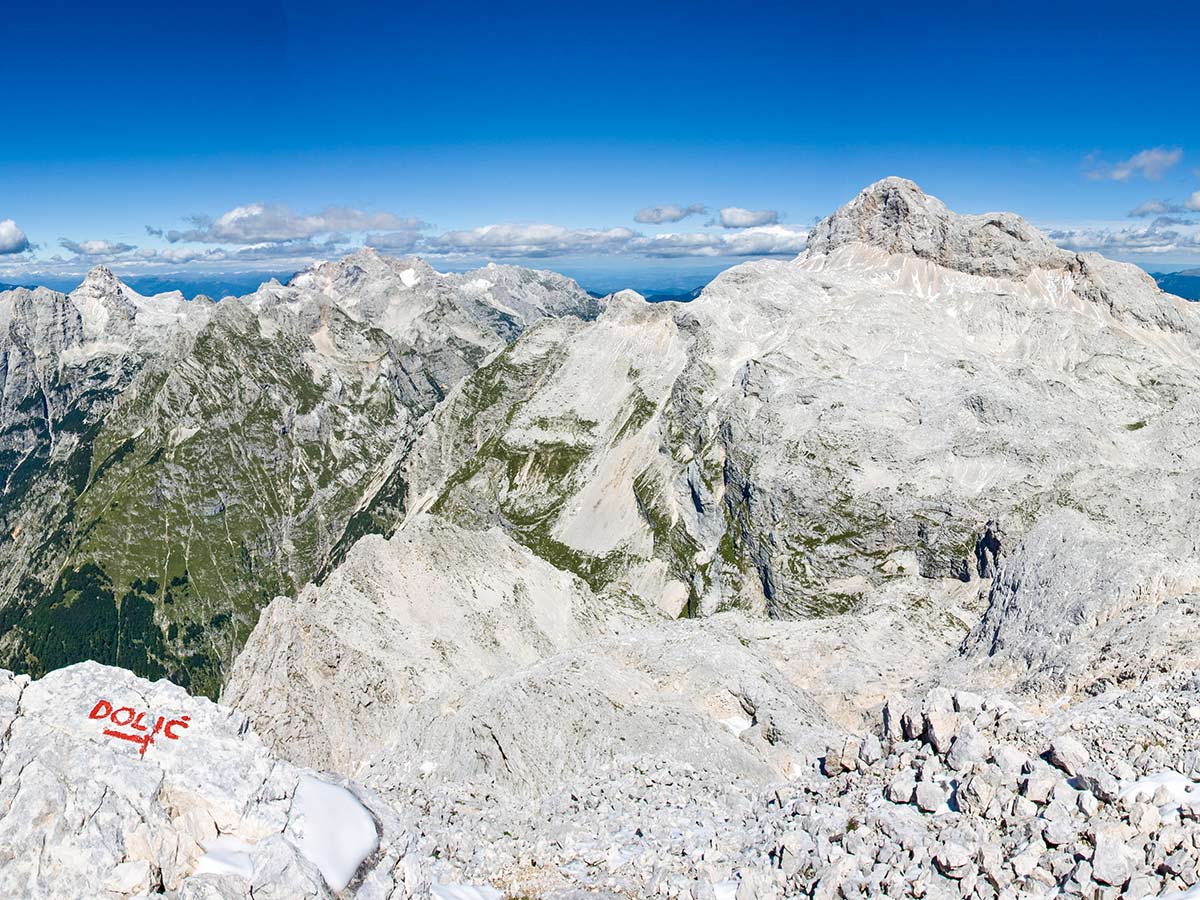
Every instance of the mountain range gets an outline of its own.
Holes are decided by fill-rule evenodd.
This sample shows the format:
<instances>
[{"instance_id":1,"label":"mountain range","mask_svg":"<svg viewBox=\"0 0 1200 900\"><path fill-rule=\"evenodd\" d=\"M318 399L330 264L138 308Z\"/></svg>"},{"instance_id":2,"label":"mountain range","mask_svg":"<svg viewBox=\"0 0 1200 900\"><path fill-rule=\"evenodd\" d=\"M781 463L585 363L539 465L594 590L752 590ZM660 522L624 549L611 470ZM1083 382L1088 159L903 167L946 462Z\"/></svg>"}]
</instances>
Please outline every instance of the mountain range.
<instances>
[{"instance_id":1,"label":"mountain range","mask_svg":"<svg viewBox=\"0 0 1200 900\"><path fill-rule=\"evenodd\" d=\"M0 878L11 895L321 896L477 898L1084 897L1163 896L1200 882L1200 678L1195 636L1200 605L1200 311L1133 266L1060 249L1016 214L959 215L906 179L884 178L815 225L799 258L748 262L723 272L691 300L652 302L630 290L596 298L558 274L496 265L458 275L367 250L221 301L137 293L101 268L70 294L20 288L0 295L0 642L6 680L0 686L0 846L16 847ZM121 707L190 718L184 738L110 739ZM115 779L112 792L72 781L77 767ZM315 837L326 819L362 840ZM72 823L42 834L52 802Z\"/></svg>"},{"instance_id":2,"label":"mountain range","mask_svg":"<svg viewBox=\"0 0 1200 900\"><path fill-rule=\"evenodd\" d=\"M1200 268L1166 273L1157 273L1153 276L1162 290L1193 301L1200 300Z\"/></svg>"},{"instance_id":3,"label":"mountain range","mask_svg":"<svg viewBox=\"0 0 1200 900\"><path fill-rule=\"evenodd\" d=\"M40 673L86 658L114 664L215 696L225 669L256 621L258 610L277 594L293 592L333 563L343 544L365 528L401 486L387 480L388 458L413 438L418 424L456 383L547 311L595 315L600 305L562 277L500 267L463 276L441 276L419 261L394 261L366 251L240 298L187 301L178 293L142 297L99 267L72 294L20 289L5 294L0 309L0 352L6 364L0 411L0 468L6 475L0 499L1 645L6 663L20 671Z\"/></svg>"}]
</instances>

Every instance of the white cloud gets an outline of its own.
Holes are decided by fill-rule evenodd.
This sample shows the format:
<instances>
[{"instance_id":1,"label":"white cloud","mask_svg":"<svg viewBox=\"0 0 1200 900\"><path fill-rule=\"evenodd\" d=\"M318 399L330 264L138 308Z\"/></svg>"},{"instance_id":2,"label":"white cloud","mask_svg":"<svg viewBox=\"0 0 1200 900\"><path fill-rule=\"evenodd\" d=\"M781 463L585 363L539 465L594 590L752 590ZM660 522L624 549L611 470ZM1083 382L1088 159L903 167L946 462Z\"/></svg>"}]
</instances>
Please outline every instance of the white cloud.
<instances>
[{"instance_id":1,"label":"white cloud","mask_svg":"<svg viewBox=\"0 0 1200 900\"><path fill-rule=\"evenodd\" d=\"M721 235L703 232L669 233L636 238L630 249L638 255L660 258L670 258L694 256L708 257L721 255L720 250L722 243Z\"/></svg>"},{"instance_id":2,"label":"white cloud","mask_svg":"<svg viewBox=\"0 0 1200 900\"><path fill-rule=\"evenodd\" d=\"M645 224L659 224L674 223L694 215L701 215L707 213L707 208L702 204L695 203L685 206L674 204L643 208L634 215L634 221Z\"/></svg>"},{"instance_id":3,"label":"white cloud","mask_svg":"<svg viewBox=\"0 0 1200 900\"><path fill-rule=\"evenodd\" d=\"M1179 148L1156 147L1140 151L1124 161L1113 164L1104 163L1093 155L1085 159L1085 174L1089 179L1099 180L1127 181L1136 174L1151 180L1157 180L1181 161L1184 152Z\"/></svg>"},{"instance_id":4,"label":"white cloud","mask_svg":"<svg viewBox=\"0 0 1200 900\"><path fill-rule=\"evenodd\" d=\"M1200 191L1195 191L1182 203L1164 200L1147 200L1129 212L1129 217L1147 217L1152 215L1185 214L1193 212L1200 212Z\"/></svg>"},{"instance_id":5,"label":"white cloud","mask_svg":"<svg viewBox=\"0 0 1200 900\"><path fill-rule=\"evenodd\" d=\"M162 249L144 248L138 251L137 256L141 259L157 263L163 263L179 265L205 261L217 262L226 260L230 256L224 250L209 248L170 247Z\"/></svg>"},{"instance_id":6,"label":"white cloud","mask_svg":"<svg viewBox=\"0 0 1200 900\"><path fill-rule=\"evenodd\" d=\"M192 268L197 271L273 271L302 268L318 260L337 258L364 244L394 255L417 254L432 258L477 261L492 259L517 262L558 257L624 256L631 259L692 257L737 259L764 256L793 256L803 249L807 231L776 223L648 235L626 227L588 228L542 223L499 223L435 234L425 222L335 206L310 216L296 216L287 207L250 204L233 209L214 220L193 217L194 230L169 233L147 226L147 235L167 241L167 245L143 247L113 240L60 238L59 244L69 253L36 260L41 272L67 273L102 262L121 263L123 271L151 273ZM776 217L776 213L734 210L734 222L762 221ZM31 262L22 255L24 262L3 267L0 275L19 269L29 273ZM661 207L662 216L674 216L676 211Z\"/></svg>"},{"instance_id":7,"label":"white cloud","mask_svg":"<svg viewBox=\"0 0 1200 900\"><path fill-rule=\"evenodd\" d=\"M539 258L574 255L616 254L660 258L693 257L793 256L803 248L807 232L780 225L749 227L732 233L690 232L644 235L622 227L606 229L574 229L548 224L521 225L497 224L464 231L455 231L424 240L415 250L428 255L466 255L505 258Z\"/></svg>"},{"instance_id":8,"label":"white cloud","mask_svg":"<svg viewBox=\"0 0 1200 900\"><path fill-rule=\"evenodd\" d=\"M794 256L804 248L807 231L780 225L745 228L732 234L701 232L656 235L637 239L631 246L631 250L640 255L661 258L694 257L727 257Z\"/></svg>"},{"instance_id":9,"label":"white cloud","mask_svg":"<svg viewBox=\"0 0 1200 900\"><path fill-rule=\"evenodd\" d=\"M532 258L585 253L606 253L621 252L637 234L625 227L605 229L575 229L549 224L494 224L468 230L452 231L427 239L424 249L440 254L466 254L512 258Z\"/></svg>"},{"instance_id":10,"label":"white cloud","mask_svg":"<svg viewBox=\"0 0 1200 900\"><path fill-rule=\"evenodd\" d=\"M1113 256L1153 256L1164 258L1171 255L1188 256L1200 253L1200 224L1161 215L1148 224L1119 227L1103 225L1051 230L1047 232L1048 237L1061 247L1075 251L1094 251Z\"/></svg>"},{"instance_id":11,"label":"white cloud","mask_svg":"<svg viewBox=\"0 0 1200 900\"><path fill-rule=\"evenodd\" d=\"M63 237L58 244L74 255L74 259L63 260L68 264L75 261L98 262L132 258L143 262L180 264L202 261L209 262L275 260L295 260L302 263L313 258L338 255L349 250L349 246L342 241L294 241L278 243L265 243L233 248L172 246L164 248L140 248L135 245L104 240L74 241Z\"/></svg>"},{"instance_id":12,"label":"white cloud","mask_svg":"<svg viewBox=\"0 0 1200 900\"><path fill-rule=\"evenodd\" d=\"M778 224L780 217L779 212L774 210L753 210L737 207L724 207L719 212L718 222L721 226L727 228L751 228Z\"/></svg>"},{"instance_id":13,"label":"white cloud","mask_svg":"<svg viewBox=\"0 0 1200 900\"><path fill-rule=\"evenodd\" d=\"M282 244L266 244L246 247L180 246L135 248L110 255L56 255L46 258L12 257L23 261L6 264L0 263L0 281L17 281L35 283L41 278L81 274L97 263L119 264L122 275L131 275L181 271L239 273L296 271L316 262L345 255L353 248L349 245L324 242L301 241ZM81 246L87 244L104 242L81 242Z\"/></svg>"},{"instance_id":14,"label":"white cloud","mask_svg":"<svg viewBox=\"0 0 1200 900\"><path fill-rule=\"evenodd\" d=\"M421 232L413 230L405 230L382 233L376 233L368 234L364 240L365 245L380 250L398 252L409 252L416 248L422 238Z\"/></svg>"},{"instance_id":15,"label":"white cloud","mask_svg":"<svg viewBox=\"0 0 1200 900\"><path fill-rule=\"evenodd\" d=\"M429 226L416 218L401 218L389 213L371 213L348 207L329 207L313 215L297 215L287 205L277 204L251 203L229 210L214 220L204 216L193 216L190 220L194 227L187 230L170 230L164 235L170 243L185 242L247 244L280 243L310 239L316 236L346 232L419 230ZM159 230L148 228L152 235Z\"/></svg>"},{"instance_id":16,"label":"white cloud","mask_svg":"<svg viewBox=\"0 0 1200 900\"><path fill-rule=\"evenodd\" d=\"M0 223L0 255L7 255L21 253L31 249L31 245L26 235L12 219L2 219Z\"/></svg>"},{"instance_id":17,"label":"white cloud","mask_svg":"<svg viewBox=\"0 0 1200 900\"><path fill-rule=\"evenodd\" d=\"M766 255L779 256L797 255L805 246L808 230L792 228L784 225L772 224L766 226L749 228L723 237L728 255L741 257Z\"/></svg>"},{"instance_id":18,"label":"white cloud","mask_svg":"<svg viewBox=\"0 0 1200 900\"><path fill-rule=\"evenodd\" d=\"M111 257L121 255L137 249L135 245L104 240L89 240L78 242L65 238L60 238L59 244L65 249L79 256L94 257Z\"/></svg>"},{"instance_id":19,"label":"white cloud","mask_svg":"<svg viewBox=\"0 0 1200 900\"><path fill-rule=\"evenodd\" d=\"M1137 206L1127 214L1131 217L1147 217L1153 215L1159 215L1181 211L1178 206L1167 201L1159 200L1148 200Z\"/></svg>"}]
</instances>

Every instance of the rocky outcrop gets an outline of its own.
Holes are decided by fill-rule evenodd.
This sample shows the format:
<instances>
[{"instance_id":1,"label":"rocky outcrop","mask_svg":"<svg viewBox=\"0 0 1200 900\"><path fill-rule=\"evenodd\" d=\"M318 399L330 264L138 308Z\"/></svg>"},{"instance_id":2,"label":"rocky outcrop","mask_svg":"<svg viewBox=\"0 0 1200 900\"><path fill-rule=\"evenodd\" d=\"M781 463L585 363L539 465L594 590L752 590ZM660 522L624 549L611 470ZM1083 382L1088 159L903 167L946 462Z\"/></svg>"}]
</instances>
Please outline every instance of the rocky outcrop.
<instances>
[{"instance_id":1,"label":"rocky outcrop","mask_svg":"<svg viewBox=\"0 0 1200 900\"><path fill-rule=\"evenodd\" d=\"M994 520L990 520L977 540L975 548L975 559L978 573L981 578L994 579L999 572L1005 551L1005 537L999 523Z\"/></svg>"},{"instance_id":2,"label":"rocky outcrop","mask_svg":"<svg viewBox=\"0 0 1200 900\"><path fill-rule=\"evenodd\" d=\"M391 745L361 772L362 779L383 789L420 773L437 781L486 784L490 790L520 797L540 796L573 785L599 768L638 771L657 764L683 766L747 783L766 784L813 770L822 742L836 731L819 705L789 682L763 654L746 647L723 629L690 623L673 627L658 627L570 649L536 665L487 679L476 686L435 696L399 720Z\"/></svg>"},{"instance_id":3,"label":"rocky outcrop","mask_svg":"<svg viewBox=\"0 0 1200 900\"><path fill-rule=\"evenodd\" d=\"M1174 671L1197 663L1192 624L1200 604L1200 569L1194 560L1172 557L1143 546L1133 546L1123 535L1106 533L1079 513L1063 510L1039 520L1001 570L991 589L986 614L962 644L963 658L954 664L964 677L1014 683L1031 692L1098 692L1110 686L1141 682L1149 673Z\"/></svg>"},{"instance_id":4,"label":"rocky outcrop","mask_svg":"<svg viewBox=\"0 0 1200 900\"><path fill-rule=\"evenodd\" d=\"M474 532L422 515L388 540L371 535L358 543L341 566L320 586L310 586L296 598L279 597L270 604L233 669L223 699L248 715L259 732L287 759L317 767L350 772L392 743L408 719L424 716L411 708L430 697L468 689L490 677L519 670L587 640L617 633L654 617L650 611L595 596L581 579L555 568L511 540L502 531ZM307 706L308 698L320 698L319 706Z\"/></svg>"},{"instance_id":5,"label":"rocky outcrop","mask_svg":"<svg viewBox=\"0 0 1200 900\"><path fill-rule=\"evenodd\" d=\"M840 247L856 243L870 245L891 254L904 254L931 261L943 267L974 275L1024 278L1036 269L1063 268L1072 255L1060 249L1025 220L1009 212L967 216L952 213L941 201L922 192L914 182L891 176L865 188L849 203L816 224L808 235L807 255L828 255Z\"/></svg>"},{"instance_id":6,"label":"rocky outcrop","mask_svg":"<svg viewBox=\"0 0 1200 900\"><path fill-rule=\"evenodd\" d=\"M333 776L317 776L273 759L239 715L163 681L151 684L119 669L83 662L34 681L0 671L0 893L10 897L54 898L144 896L201 897L331 897L349 885L357 897L385 897L395 888L392 872L407 845L393 813L370 791Z\"/></svg>"},{"instance_id":7,"label":"rocky outcrop","mask_svg":"<svg viewBox=\"0 0 1200 900\"><path fill-rule=\"evenodd\" d=\"M909 182L891 178L869 188L815 229L809 248L796 262L753 262L725 271L692 303L649 304L630 292L613 297L594 323L560 319L532 329L448 397L414 446L406 477L421 505L468 528L502 527L537 554L582 576L598 591L628 592L692 616L736 607L778 618L837 615L883 591L896 560L913 555L923 576L990 580L1002 557L1042 515L1067 507L1179 560L1188 549L1170 535L1192 530L1187 504L1196 450L1182 438L1195 420L1200 386L1200 316L1130 266L1066 253L1013 216L959 216ZM1151 506L1157 525L1142 527Z\"/></svg>"}]
</instances>

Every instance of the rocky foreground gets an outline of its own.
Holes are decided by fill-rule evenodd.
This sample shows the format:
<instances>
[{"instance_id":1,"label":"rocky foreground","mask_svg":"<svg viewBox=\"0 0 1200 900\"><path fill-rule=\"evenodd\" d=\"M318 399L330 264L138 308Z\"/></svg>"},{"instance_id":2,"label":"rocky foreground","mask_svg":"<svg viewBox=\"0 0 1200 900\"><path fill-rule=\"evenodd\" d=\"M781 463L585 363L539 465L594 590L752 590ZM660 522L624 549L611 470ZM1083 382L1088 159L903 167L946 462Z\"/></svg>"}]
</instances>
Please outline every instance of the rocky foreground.
<instances>
[{"instance_id":1,"label":"rocky foreground","mask_svg":"<svg viewBox=\"0 0 1200 900\"><path fill-rule=\"evenodd\" d=\"M366 769L363 783L302 769L273 757L239 714L164 682L148 683L124 671L88 663L60 670L38 681L5 673L0 684L0 891L4 896L232 898L236 897L571 898L977 897L1191 897L1200 865L1200 675L1182 673L1036 715L1000 696L936 688L921 699L892 697L872 730L838 737L813 767L788 780L731 779L725 761L645 756L635 766L598 766L541 795L517 800L497 784L451 782ZM782 742L770 720L730 723L747 749Z\"/></svg>"}]
</instances>

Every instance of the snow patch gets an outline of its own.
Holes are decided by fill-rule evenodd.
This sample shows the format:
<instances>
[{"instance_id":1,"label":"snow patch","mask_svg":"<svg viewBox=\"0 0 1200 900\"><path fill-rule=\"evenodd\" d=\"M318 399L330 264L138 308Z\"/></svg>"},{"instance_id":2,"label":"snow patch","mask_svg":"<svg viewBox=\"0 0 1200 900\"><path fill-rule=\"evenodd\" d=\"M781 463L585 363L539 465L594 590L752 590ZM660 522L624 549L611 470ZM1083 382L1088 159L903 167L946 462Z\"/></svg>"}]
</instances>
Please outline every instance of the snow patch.
<instances>
[{"instance_id":1,"label":"snow patch","mask_svg":"<svg viewBox=\"0 0 1200 900\"><path fill-rule=\"evenodd\" d=\"M255 849L253 845L230 835L222 835L208 842L205 853L198 861L194 874L237 875L252 880L254 868L252 858Z\"/></svg>"},{"instance_id":2,"label":"snow patch","mask_svg":"<svg viewBox=\"0 0 1200 900\"><path fill-rule=\"evenodd\" d=\"M344 788L305 774L300 779L293 799L286 831L301 853L318 868L328 885L336 891L342 890L351 880L363 860L374 851L378 843L378 836L374 820L356 797Z\"/></svg>"},{"instance_id":3,"label":"snow patch","mask_svg":"<svg viewBox=\"0 0 1200 900\"><path fill-rule=\"evenodd\" d=\"M1171 796L1170 802L1160 807L1160 812L1165 816L1176 812L1181 804L1187 802L1200 801L1200 784L1174 770L1164 770L1144 777L1123 787L1121 794L1122 799L1150 801L1160 787L1165 787Z\"/></svg>"},{"instance_id":4,"label":"snow patch","mask_svg":"<svg viewBox=\"0 0 1200 900\"><path fill-rule=\"evenodd\" d=\"M414 287L420 280L415 269L410 267L402 271L399 276L403 284L408 287Z\"/></svg>"},{"instance_id":5,"label":"snow patch","mask_svg":"<svg viewBox=\"0 0 1200 900\"><path fill-rule=\"evenodd\" d=\"M458 885L446 884L434 884L431 888L431 893L434 900L501 900L502 894L492 887L484 886Z\"/></svg>"}]
</instances>

